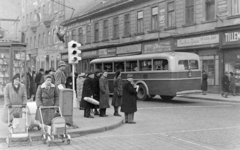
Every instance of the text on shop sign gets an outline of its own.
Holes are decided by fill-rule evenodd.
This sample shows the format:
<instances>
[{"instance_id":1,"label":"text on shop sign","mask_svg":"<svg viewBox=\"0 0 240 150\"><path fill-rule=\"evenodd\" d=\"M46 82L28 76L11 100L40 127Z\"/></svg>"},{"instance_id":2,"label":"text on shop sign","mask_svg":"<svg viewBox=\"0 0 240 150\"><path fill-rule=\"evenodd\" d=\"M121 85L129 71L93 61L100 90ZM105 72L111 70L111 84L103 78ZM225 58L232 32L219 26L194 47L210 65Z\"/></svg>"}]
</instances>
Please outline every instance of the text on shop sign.
<instances>
[{"instance_id":1,"label":"text on shop sign","mask_svg":"<svg viewBox=\"0 0 240 150\"><path fill-rule=\"evenodd\" d=\"M230 33L225 33L225 42L229 42L238 41L240 40L240 32L232 32Z\"/></svg>"}]
</instances>

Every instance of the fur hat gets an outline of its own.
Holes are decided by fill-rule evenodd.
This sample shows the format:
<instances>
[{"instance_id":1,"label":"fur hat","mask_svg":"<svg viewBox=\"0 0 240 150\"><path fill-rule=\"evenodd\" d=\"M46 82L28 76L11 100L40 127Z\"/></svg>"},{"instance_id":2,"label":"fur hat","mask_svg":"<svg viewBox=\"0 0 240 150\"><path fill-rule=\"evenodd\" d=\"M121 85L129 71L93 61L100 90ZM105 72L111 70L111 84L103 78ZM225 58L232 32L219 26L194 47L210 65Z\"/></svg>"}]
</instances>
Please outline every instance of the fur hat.
<instances>
[{"instance_id":1,"label":"fur hat","mask_svg":"<svg viewBox=\"0 0 240 150\"><path fill-rule=\"evenodd\" d=\"M14 75L12 79L12 81L17 78L21 79L20 78L20 74L18 73Z\"/></svg>"},{"instance_id":2,"label":"fur hat","mask_svg":"<svg viewBox=\"0 0 240 150\"><path fill-rule=\"evenodd\" d=\"M58 63L58 67L65 66L66 66L66 63L63 61L59 61Z\"/></svg>"}]
</instances>

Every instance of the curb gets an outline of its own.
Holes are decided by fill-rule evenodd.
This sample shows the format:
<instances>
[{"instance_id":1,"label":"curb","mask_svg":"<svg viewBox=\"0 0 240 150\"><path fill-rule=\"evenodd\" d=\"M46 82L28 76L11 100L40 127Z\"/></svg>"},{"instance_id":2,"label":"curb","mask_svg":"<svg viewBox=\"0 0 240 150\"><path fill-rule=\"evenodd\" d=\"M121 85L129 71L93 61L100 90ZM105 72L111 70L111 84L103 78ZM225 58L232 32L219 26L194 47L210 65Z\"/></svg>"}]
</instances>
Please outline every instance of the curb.
<instances>
[{"instance_id":1,"label":"curb","mask_svg":"<svg viewBox=\"0 0 240 150\"><path fill-rule=\"evenodd\" d=\"M240 103L240 100L233 100L225 99L227 100L219 99L208 98L206 97L207 98L197 97L185 96L181 96L181 98L185 98L194 99L198 99L205 100L216 101L229 102L231 102Z\"/></svg>"},{"instance_id":2,"label":"curb","mask_svg":"<svg viewBox=\"0 0 240 150\"><path fill-rule=\"evenodd\" d=\"M114 129L122 125L124 121L123 122L123 118L122 120L114 124L107 126L94 128L92 129L87 129L83 130L79 129L71 129L67 131L70 134L71 138L74 138L89 134L104 132L110 130ZM31 136L32 141L42 141L42 135L34 135L36 136ZM27 140L23 139L20 139L20 138L18 139L13 139L14 142L23 142ZM6 143L6 138L0 138L0 143Z\"/></svg>"}]
</instances>

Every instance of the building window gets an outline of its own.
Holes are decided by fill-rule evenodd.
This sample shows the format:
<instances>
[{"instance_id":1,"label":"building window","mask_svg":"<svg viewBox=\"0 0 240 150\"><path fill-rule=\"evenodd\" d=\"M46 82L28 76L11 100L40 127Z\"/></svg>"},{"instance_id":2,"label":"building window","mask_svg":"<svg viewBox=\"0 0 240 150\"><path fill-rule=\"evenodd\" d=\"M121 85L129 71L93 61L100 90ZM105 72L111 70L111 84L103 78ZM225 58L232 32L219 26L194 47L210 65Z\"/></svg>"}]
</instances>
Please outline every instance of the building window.
<instances>
[{"instance_id":1,"label":"building window","mask_svg":"<svg viewBox=\"0 0 240 150\"><path fill-rule=\"evenodd\" d=\"M30 49L32 49L32 37L30 37L29 48Z\"/></svg>"},{"instance_id":2,"label":"building window","mask_svg":"<svg viewBox=\"0 0 240 150\"><path fill-rule=\"evenodd\" d=\"M29 47L28 38L26 38L27 49L28 51Z\"/></svg>"},{"instance_id":3,"label":"building window","mask_svg":"<svg viewBox=\"0 0 240 150\"><path fill-rule=\"evenodd\" d=\"M151 30L158 30L158 7L153 7L151 13Z\"/></svg>"},{"instance_id":4,"label":"building window","mask_svg":"<svg viewBox=\"0 0 240 150\"><path fill-rule=\"evenodd\" d=\"M32 21L32 13L31 11L29 21Z\"/></svg>"},{"instance_id":5,"label":"building window","mask_svg":"<svg viewBox=\"0 0 240 150\"><path fill-rule=\"evenodd\" d=\"M79 38L78 36L78 42L82 44L83 44L83 30L84 29L80 28L78 30L78 34Z\"/></svg>"},{"instance_id":6,"label":"building window","mask_svg":"<svg viewBox=\"0 0 240 150\"><path fill-rule=\"evenodd\" d=\"M174 1L167 3L167 26L170 27L175 27L175 11L174 7L175 9L174 5Z\"/></svg>"},{"instance_id":7,"label":"building window","mask_svg":"<svg viewBox=\"0 0 240 150\"><path fill-rule=\"evenodd\" d=\"M45 5L43 5L42 10L42 15L46 14L45 13Z\"/></svg>"},{"instance_id":8,"label":"building window","mask_svg":"<svg viewBox=\"0 0 240 150\"><path fill-rule=\"evenodd\" d=\"M186 1L186 5L185 18L186 24L193 24L194 22L194 0L186 0L185 3Z\"/></svg>"},{"instance_id":9,"label":"building window","mask_svg":"<svg viewBox=\"0 0 240 150\"><path fill-rule=\"evenodd\" d=\"M76 29L73 29L72 32L71 40L77 41L77 34Z\"/></svg>"},{"instance_id":10,"label":"building window","mask_svg":"<svg viewBox=\"0 0 240 150\"><path fill-rule=\"evenodd\" d=\"M94 31L95 29L94 34L94 38L95 42L98 42L99 40L99 23L98 22L94 24Z\"/></svg>"},{"instance_id":11,"label":"building window","mask_svg":"<svg viewBox=\"0 0 240 150\"><path fill-rule=\"evenodd\" d=\"M119 38L119 18L117 17L116 16L113 20L113 39Z\"/></svg>"},{"instance_id":12,"label":"building window","mask_svg":"<svg viewBox=\"0 0 240 150\"><path fill-rule=\"evenodd\" d=\"M45 42L45 46L48 46L48 35L49 37L48 33L46 33Z\"/></svg>"},{"instance_id":13,"label":"building window","mask_svg":"<svg viewBox=\"0 0 240 150\"><path fill-rule=\"evenodd\" d=\"M26 16L26 25L30 24L28 22L28 13Z\"/></svg>"},{"instance_id":14,"label":"building window","mask_svg":"<svg viewBox=\"0 0 240 150\"><path fill-rule=\"evenodd\" d=\"M53 44L51 42L51 32L49 30L48 35L48 45L49 45Z\"/></svg>"},{"instance_id":15,"label":"building window","mask_svg":"<svg viewBox=\"0 0 240 150\"><path fill-rule=\"evenodd\" d=\"M43 48L45 45L45 40L43 40L47 37L45 37L45 33L43 33L42 42Z\"/></svg>"},{"instance_id":16,"label":"building window","mask_svg":"<svg viewBox=\"0 0 240 150\"><path fill-rule=\"evenodd\" d=\"M87 25L87 39L86 43L91 43L91 26L89 25Z\"/></svg>"},{"instance_id":17,"label":"building window","mask_svg":"<svg viewBox=\"0 0 240 150\"><path fill-rule=\"evenodd\" d=\"M104 40L108 40L108 34L109 36L108 29L108 20L104 20L103 25L103 38Z\"/></svg>"},{"instance_id":18,"label":"building window","mask_svg":"<svg viewBox=\"0 0 240 150\"><path fill-rule=\"evenodd\" d=\"M240 14L240 0L231 0L231 6L232 10L231 8L232 15L235 15Z\"/></svg>"},{"instance_id":19,"label":"building window","mask_svg":"<svg viewBox=\"0 0 240 150\"><path fill-rule=\"evenodd\" d=\"M25 17L23 16L23 26L25 26L25 22L24 21L25 21Z\"/></svg>"},{"instance_id":20,"label":"building window","mask_svg":"<svg viewBox=\"0 0 240 150\"><path fill-rule=\"evenodd\" d=\"M130 14L126 14L124 17L124 36L128 37L128 35L129 37L131 33L130 28Z\"/></svg>"},{"instance_id":21,"label":"building window","mask_svg":"<svg viewBox=\"0 0 240 150\"><path fill-rule=\"evenodd\" d=\"M36 36L34 36L34 43L33 48L36 48Z\"/></svg>"},{"instance_id":22,"label":"building window","mask_svg":"<svg viewBox=\"0 0 240 150\"><path fill-rule=\"evenodd\" d=\"M206 5L206 21L212 20L215 19L215 0L207 0L205 1Z\"/></svg>"},{"instance_id":23,"label":"building window","mask_svg":"<svg viewBox=\"0 0 240 150\"><path fill-rule=\"evenodd\" d=\"M68 31L65 36L65 47L68 47L68 42L70 41L69 38L69 31Z\"/></svg>"},{"instance_id":24,"label":"building window","mask_svg":"<svg viewBox=\"0 0 240 150\"><path fill-rule=\"evenodd\" d=\"M52 1L49 1L48 4L48 14L51 14L52 12Z\"/></svg>"},{"instance_id":25,"label":"building window","mask_svg":"<svg viewBox=\"0 0 240 150\"><path fill-rule=\"evenodd\" d=\"M38 42L38 47L41 47L41 35L39 33Z\"/></svg>"},{"instance_id":26,"label":"building window","mask_svg":"<svg viewBox=\"0 0 240 150\"><path fill-rule=\"evenodd\" d=\"M139 11L137 14L137 33L143 33L143 11Z\"/></svg>"}]
</instances>

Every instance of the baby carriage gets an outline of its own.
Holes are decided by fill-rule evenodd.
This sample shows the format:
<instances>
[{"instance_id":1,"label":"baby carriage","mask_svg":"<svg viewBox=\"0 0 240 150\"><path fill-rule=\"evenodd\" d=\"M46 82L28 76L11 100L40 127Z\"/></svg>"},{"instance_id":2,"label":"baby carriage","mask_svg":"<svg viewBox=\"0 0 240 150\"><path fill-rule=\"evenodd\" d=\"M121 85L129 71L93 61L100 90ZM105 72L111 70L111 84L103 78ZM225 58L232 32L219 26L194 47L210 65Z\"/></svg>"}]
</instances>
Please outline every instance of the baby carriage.
<instances>
[{"instance_id":1,"label":"baby carriage","mask_svg":"<svg viewBox=\"0 0 240 150\"><path fill-rule=\"evenodd\" d=\"M56 106L40 106L39 109L41 120L40 124L42 129L43 133L42 137L44 144L47 143L49 147L50 146L50 142L54 141L56 138L60 138L62 141L63 142L67 141L67 144L70 144L70 139L71 139L70 135L66 132L66 123L65 119L62 115L60 107ZM48 125L44 124L43 120L42 109L55 109L56 107L59 111L60 116L58 117L53 118L51 121L51 125Z\"/></svg>"},{"instance_id":2,"label":"baby carriage","mask_svg":"<svg viewBox=\"0 0 240 150\"><path fill-rule=\"evenodd\" d=\"M13 108L22 108L20 109L26 108L26 105L10 105L8 108L8 123L9 135L6 141L9 147L12 141L12 139L22 138L26 139L27 138L30 146L32 144L32 140L30 136L29 137L27 122L27 115L25 119L22 114L17 114L19 115L18 118L12 118L14 119L10 120L10 109Z\"/></svg>"}]
</instances>

